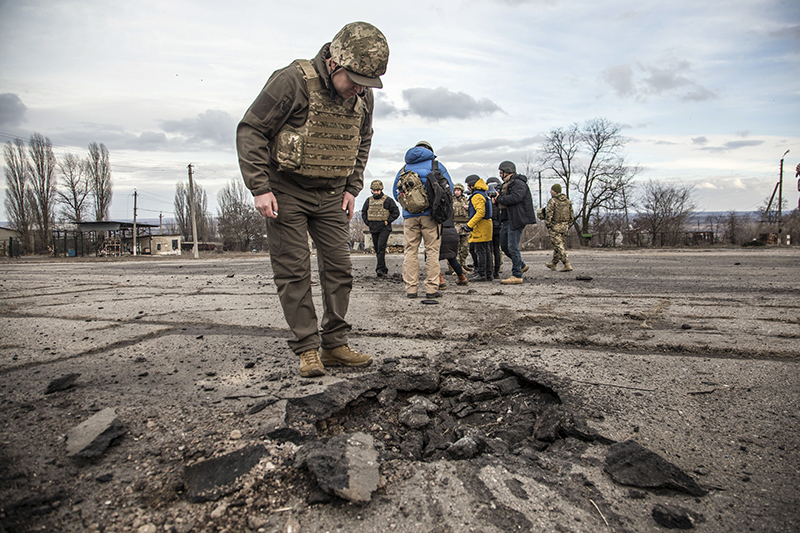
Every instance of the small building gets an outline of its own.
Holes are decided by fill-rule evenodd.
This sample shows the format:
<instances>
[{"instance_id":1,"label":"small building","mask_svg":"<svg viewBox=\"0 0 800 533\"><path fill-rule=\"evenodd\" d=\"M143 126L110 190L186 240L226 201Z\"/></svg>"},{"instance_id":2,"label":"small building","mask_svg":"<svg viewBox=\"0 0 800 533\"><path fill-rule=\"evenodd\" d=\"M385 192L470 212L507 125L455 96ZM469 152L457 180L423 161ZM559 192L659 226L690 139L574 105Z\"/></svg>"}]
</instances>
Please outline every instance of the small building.
<instances>
[{"instance_id":1,"label":"small building","mask_svg":"<svg viewBox=\"0 0 800 533\"><path fill-rule=\"evenodd\" d=\"M182 235L153 235L140 238L140 244L143 253L154 255L181 255L182 251ZM141 241L147 241L147 245Z\"/></svg>"},{"instance_id":2,"label":"small building","mask_svg":"<svg viewBox=\"0 0 800 533\"><path fill-rule=\"evenodd\" d=\"M18 231L8 228L0 226L0 255L5 256L12 256L19 255L19 243L20 235Z\"/></svg>"}]
</instances>

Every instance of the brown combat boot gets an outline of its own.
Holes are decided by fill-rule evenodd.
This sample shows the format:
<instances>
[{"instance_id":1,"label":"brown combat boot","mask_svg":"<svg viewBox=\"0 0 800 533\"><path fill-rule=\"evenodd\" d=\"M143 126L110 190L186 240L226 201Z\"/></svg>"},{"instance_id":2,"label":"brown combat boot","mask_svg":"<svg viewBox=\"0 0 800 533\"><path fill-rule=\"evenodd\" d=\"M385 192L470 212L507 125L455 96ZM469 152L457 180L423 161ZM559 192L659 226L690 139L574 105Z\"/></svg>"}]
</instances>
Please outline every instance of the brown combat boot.
<instances>
[{"instance_id":1,"label":"brown combat boot","mask_svg":"<svg viewBox=\"0 0 800 533\"><path fill-rule=\"evenodd\" d=\"M444 276L441 272L440 274L439 279L439 289L442 290L446 289L447 287L446 280L445 282Z\"/></svg>"},{"instance_id":2,"label":"brown combat boot","mask_svg":"<svg viewBox=\"0 0 800 533\"><path fill-rule=\"evenodd\" d=\"M466 275L464 274L463 274L457 277L457 285L464 286L468 285L469 283Z\"/></svg>"},{"instance_id":3,"label":"brown combat boot","mask_svg":"<svg viewBox=\"0 0 800 533\"><path fill-rule=\"evenodd\" d=\"M556 264L552 262L547 262L549 263L545 263L545 266L551 270L556 271L557 269L557 264Z\"/></svg>"},{"instance_id":4,"label":"brown combat boot","mask_svg":"<svg viewBox=\"0 0 800 533\"><path fill-rule=\"evenodd\" d=\"M325 373L323 364L320 359L319 350L317 349L305 351L299 354L300 362L300 376L306 378L323 376Z\"/></svg>"},{"instance_id":5,"label":"brown combat boot","mask_svg":"<svg viewBox=\"0 0 800 533\"><path fill-rule=\"evenodd\" d=\"M573 270L569 261L565 262L563 268L560 269L561 272L568 272Z\"/></svg>"},{"instance_id":6,"label":"brown combat boot","mask_svg":"<svg viewBox=\"0 0 800 533\"><path fill-rule=\"evenodd\" d=\"M371 356L355 351L346 344L333 348L321 348L320 361L327 366L345 366L360 367L369 365L372 361Z\"/></svg>"}]
</instances>

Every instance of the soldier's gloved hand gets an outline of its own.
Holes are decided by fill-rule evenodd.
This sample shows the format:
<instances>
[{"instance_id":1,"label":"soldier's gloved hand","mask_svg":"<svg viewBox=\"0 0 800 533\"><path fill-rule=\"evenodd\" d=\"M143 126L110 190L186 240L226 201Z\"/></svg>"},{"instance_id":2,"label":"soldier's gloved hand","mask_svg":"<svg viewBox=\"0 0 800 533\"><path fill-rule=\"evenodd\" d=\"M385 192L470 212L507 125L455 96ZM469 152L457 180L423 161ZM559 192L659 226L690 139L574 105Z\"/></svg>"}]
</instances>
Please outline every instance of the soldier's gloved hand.
<instances>
[{"instance_id":1,"label":"soldier's gloved hand","mask_svg":"<svg viewBox=\"0 0 800 533\"><path fill-rule=\"evenodd\" d=\"M461 228L460 233L463 234L467 234L471 232L472 230L472 228L467 225L465 225Z\"/></svg>"}]
</instances>

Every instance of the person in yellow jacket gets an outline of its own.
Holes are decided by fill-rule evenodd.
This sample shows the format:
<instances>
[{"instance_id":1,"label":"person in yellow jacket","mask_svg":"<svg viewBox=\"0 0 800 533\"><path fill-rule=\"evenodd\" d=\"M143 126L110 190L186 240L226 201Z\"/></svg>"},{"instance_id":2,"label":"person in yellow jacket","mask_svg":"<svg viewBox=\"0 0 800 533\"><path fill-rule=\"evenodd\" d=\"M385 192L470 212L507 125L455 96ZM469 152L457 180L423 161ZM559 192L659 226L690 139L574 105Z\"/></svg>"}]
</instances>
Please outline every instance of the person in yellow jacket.
<instances>
[{"instance_id":1,"label":"person in yellow jacket","mask_svg":"<svg viewBox=\"0 0 800 533\"><path fill-rule=\"evenodd\" d=\"M476 261L474 272L469 276L467 280L477 282L493 280L493 273L491 267L491 245L493 232L492 213L492 204L487 195L488 186L478 175L469 175L465 181L470 191L469 206L469 219L463 231L469 232L469 243L474 246Z\"/></svg>"}]
</instances>

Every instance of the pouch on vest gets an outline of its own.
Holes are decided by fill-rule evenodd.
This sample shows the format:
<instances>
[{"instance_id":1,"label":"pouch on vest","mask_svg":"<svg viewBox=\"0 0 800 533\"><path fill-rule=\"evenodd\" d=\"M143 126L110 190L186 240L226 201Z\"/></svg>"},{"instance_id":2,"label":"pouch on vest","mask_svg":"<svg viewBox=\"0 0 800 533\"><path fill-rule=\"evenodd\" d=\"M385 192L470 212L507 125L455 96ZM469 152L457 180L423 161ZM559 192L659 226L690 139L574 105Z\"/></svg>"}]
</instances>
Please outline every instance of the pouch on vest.
<instances>
[{"instance_id":1,"label":"pouch on vest","mask_svg":"<svg viewBox=\"0 0 800 533\"><path fill-rule=\"evenodd\" d=\"M429 201L425 186L423 186L420 176L415 171L405 171L405 165L397 183L398 196L398 200L404 210L410 213L415 214L421 213L429 207Z\"/></svg>"},{"instance_id":2,"label":"pouch on vest","mask_svg":"<svg viewBox=\"0 0 800 533\"><path fill-rule=\"evenodd\" d=\"M272 155L276 162L280 172L294 172L299 169L303 161L304 143L303 137L295 131L288 128L283 128L275 138Z\"/></svg>"}]
</instances>

